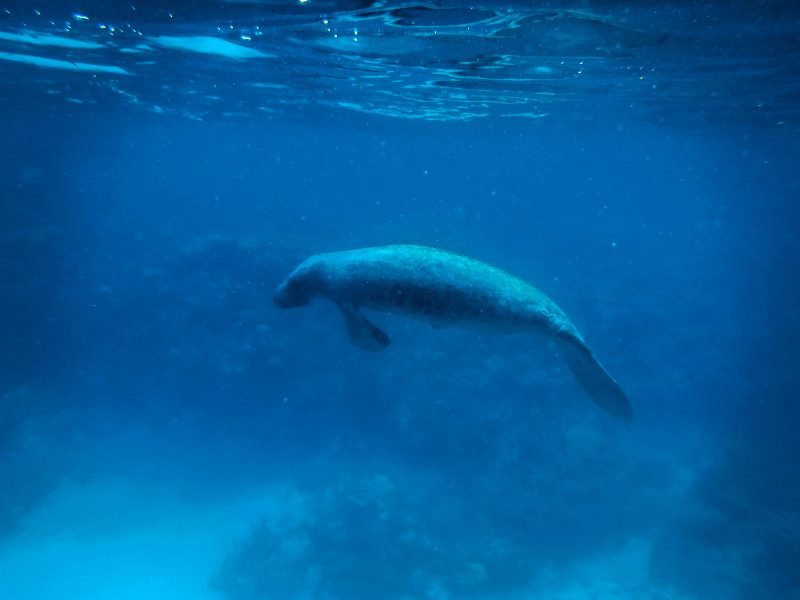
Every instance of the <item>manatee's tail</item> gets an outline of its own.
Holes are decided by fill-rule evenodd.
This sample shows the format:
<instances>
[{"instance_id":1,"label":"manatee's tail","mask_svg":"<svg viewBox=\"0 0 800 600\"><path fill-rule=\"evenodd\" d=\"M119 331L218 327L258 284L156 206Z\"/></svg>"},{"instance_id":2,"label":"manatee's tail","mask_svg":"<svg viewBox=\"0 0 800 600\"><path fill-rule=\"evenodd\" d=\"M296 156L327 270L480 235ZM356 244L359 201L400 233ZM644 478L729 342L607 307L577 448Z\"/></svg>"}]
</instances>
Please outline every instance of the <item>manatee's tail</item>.
<instances>
[{"instance_id":1,"label":"manatee's tail","mask_svg":"<svg viewBox=\"0 0 800 600\"><path fill-rule=\"evenodd\" d=\"M624 392L581 340L571 336L563 336L559 338L561 349L566 360L577 381L598 405L610 414L628 421L632 420L633 414L631 407Z\"/></svg>"}]
</instances>

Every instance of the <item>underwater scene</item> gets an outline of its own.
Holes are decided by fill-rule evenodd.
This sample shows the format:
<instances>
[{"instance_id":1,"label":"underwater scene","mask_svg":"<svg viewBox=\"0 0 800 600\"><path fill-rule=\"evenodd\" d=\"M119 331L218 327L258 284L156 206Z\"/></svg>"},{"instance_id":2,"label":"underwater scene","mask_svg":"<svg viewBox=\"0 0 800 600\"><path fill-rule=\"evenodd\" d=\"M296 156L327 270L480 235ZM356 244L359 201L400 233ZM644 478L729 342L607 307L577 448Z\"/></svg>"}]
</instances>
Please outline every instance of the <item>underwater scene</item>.
<instances>
[{"instance_id":1,"label":"underwater scene","mask_svg":"<svg viewBox=\"0 0 800 600\"><path fill-rule=\"evenodd\" d=\"M800 4L788 1L434 0L0 0L0 568L1 600L800 600Z\"/></svg>"}]
</instances>

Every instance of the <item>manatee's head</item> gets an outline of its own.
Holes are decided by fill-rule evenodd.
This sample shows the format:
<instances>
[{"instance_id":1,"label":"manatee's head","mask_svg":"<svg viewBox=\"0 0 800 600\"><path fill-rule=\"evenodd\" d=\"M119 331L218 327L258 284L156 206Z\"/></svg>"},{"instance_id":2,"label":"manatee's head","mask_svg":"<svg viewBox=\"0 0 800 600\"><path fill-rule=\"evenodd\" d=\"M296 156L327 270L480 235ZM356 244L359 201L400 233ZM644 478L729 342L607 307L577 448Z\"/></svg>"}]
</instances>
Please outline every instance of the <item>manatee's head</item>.
<instances>
[{"instance_id":1,"label":"manatee's head","mask_svg":"<svg viewBox=\"0 0 800 600\"><path fill-rule=\"evenodd\" d=\"M277 289L273 297L273 303L282 308L291 308L304 306L320 292L320 268L316 261L312 258L300 264Z\"/></svg>"}]
</instances>

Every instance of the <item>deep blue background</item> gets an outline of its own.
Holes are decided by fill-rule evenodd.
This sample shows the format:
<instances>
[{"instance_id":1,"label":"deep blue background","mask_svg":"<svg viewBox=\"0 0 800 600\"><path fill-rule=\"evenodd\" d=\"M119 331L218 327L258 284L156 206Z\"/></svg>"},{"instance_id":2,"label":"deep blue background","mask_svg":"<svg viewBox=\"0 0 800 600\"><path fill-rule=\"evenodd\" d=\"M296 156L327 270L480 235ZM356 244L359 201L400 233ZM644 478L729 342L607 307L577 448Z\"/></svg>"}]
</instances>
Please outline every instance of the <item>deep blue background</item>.
<instances>
[{"instance_id":1,"label":"deep blue background","mask_svg":"<svg viewBox=\"0 0 800 600\"><path fill-rule=\"evenodd\" d=\"M19 429L38 431L41 439L34 457L6 450L22 467L1 471L17 509L1 516L8 532L63 479L90 481L113 475L154 481L212 498L267 480L288 481L313 494L343 470L388 462L401 492L404 473L428 473L453 482L443 500L465 498L480 477L504 499L485 528L528 532L530 546L565 563L637 535L653 542L652 577L695 597L750 597L758 589L776 598L796 593L798 478L798 226L797 133L778 129L649 127L627 123L481 122L469 124L415 124L376 118L201 123L160 115L75 113L65 115L5 114L0 149L2 291L0 366L7 448ZM336 311L321 302L301 311L281 312L269 302L273 289L299 260L313 253L387 243L433 245L483 259L529 280L561 304L629 395L637 417L630 427L612 421L585 399L550 348L531 347L523 338L495 338L376 316L395 341L383 355L366 355L348 344ZM554 531L540 532L541 522L520 522L519 513L532 470L547 472L545 479L582 481L590 498L552 486L547 519L555 519ZM576 422L591 439L577 458L563 446ZM370 552L352 539L337 552ZM503 434L513 428L512 451L500 447ZM688 473L686 487L675 491L676 473ZM501 575L488 589L502 590Z\"/></svg>"}]
</instances>

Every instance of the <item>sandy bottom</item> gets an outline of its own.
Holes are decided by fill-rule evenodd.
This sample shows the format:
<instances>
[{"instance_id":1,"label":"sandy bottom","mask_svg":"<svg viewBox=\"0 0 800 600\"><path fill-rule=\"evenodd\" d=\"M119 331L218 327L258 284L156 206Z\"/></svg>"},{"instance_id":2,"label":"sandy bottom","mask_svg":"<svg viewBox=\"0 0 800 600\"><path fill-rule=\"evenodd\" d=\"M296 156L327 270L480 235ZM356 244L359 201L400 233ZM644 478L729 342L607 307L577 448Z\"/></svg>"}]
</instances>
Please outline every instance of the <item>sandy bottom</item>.
<instances>
[{"instance_id":1,"label":"sandy bottom","mask_svg":"<svg viewBox=\"0 0 800 600\"><path fill-rule=\"evenodd\" d=\"M212 589L211 580L224 557L259 519L276 517L293 508L293 496L284 490L271 488L211 506L183 501L159 489L115 483L82 487L66 484L51 495L46 502L28 516L18 534L0 540L0 576L3 597L16 600L110 600L140 600L158 598L174 600L218 600L222 598Z\"/></svg>"},{"instance_id":2,"label":"sandy bottom","mask_svg":"<svg viewBox=\"0 0 800 600\"><path fill-rule=\"evenodd\" d=\"M173 600L223 600L210 584L224 558L259 520L273 521L288 513L296 515L304 510L302 497L281 486L265 488L211 504L186 501L163 489L120 483L87 486L65 485L52 494L45 503L27 517L18 534L0 540L0 577L3 598L18 600L150 600L158 598ZM612 554L580 560L570 567L551 570L544 568L532 576L532 586L507 600L632 600L644 598L677 599L669 590L654 590L649 581L650 542L633 538ZM449 594L431 592L429 599L449 600Z\"/></svg>"}]
</instances>

